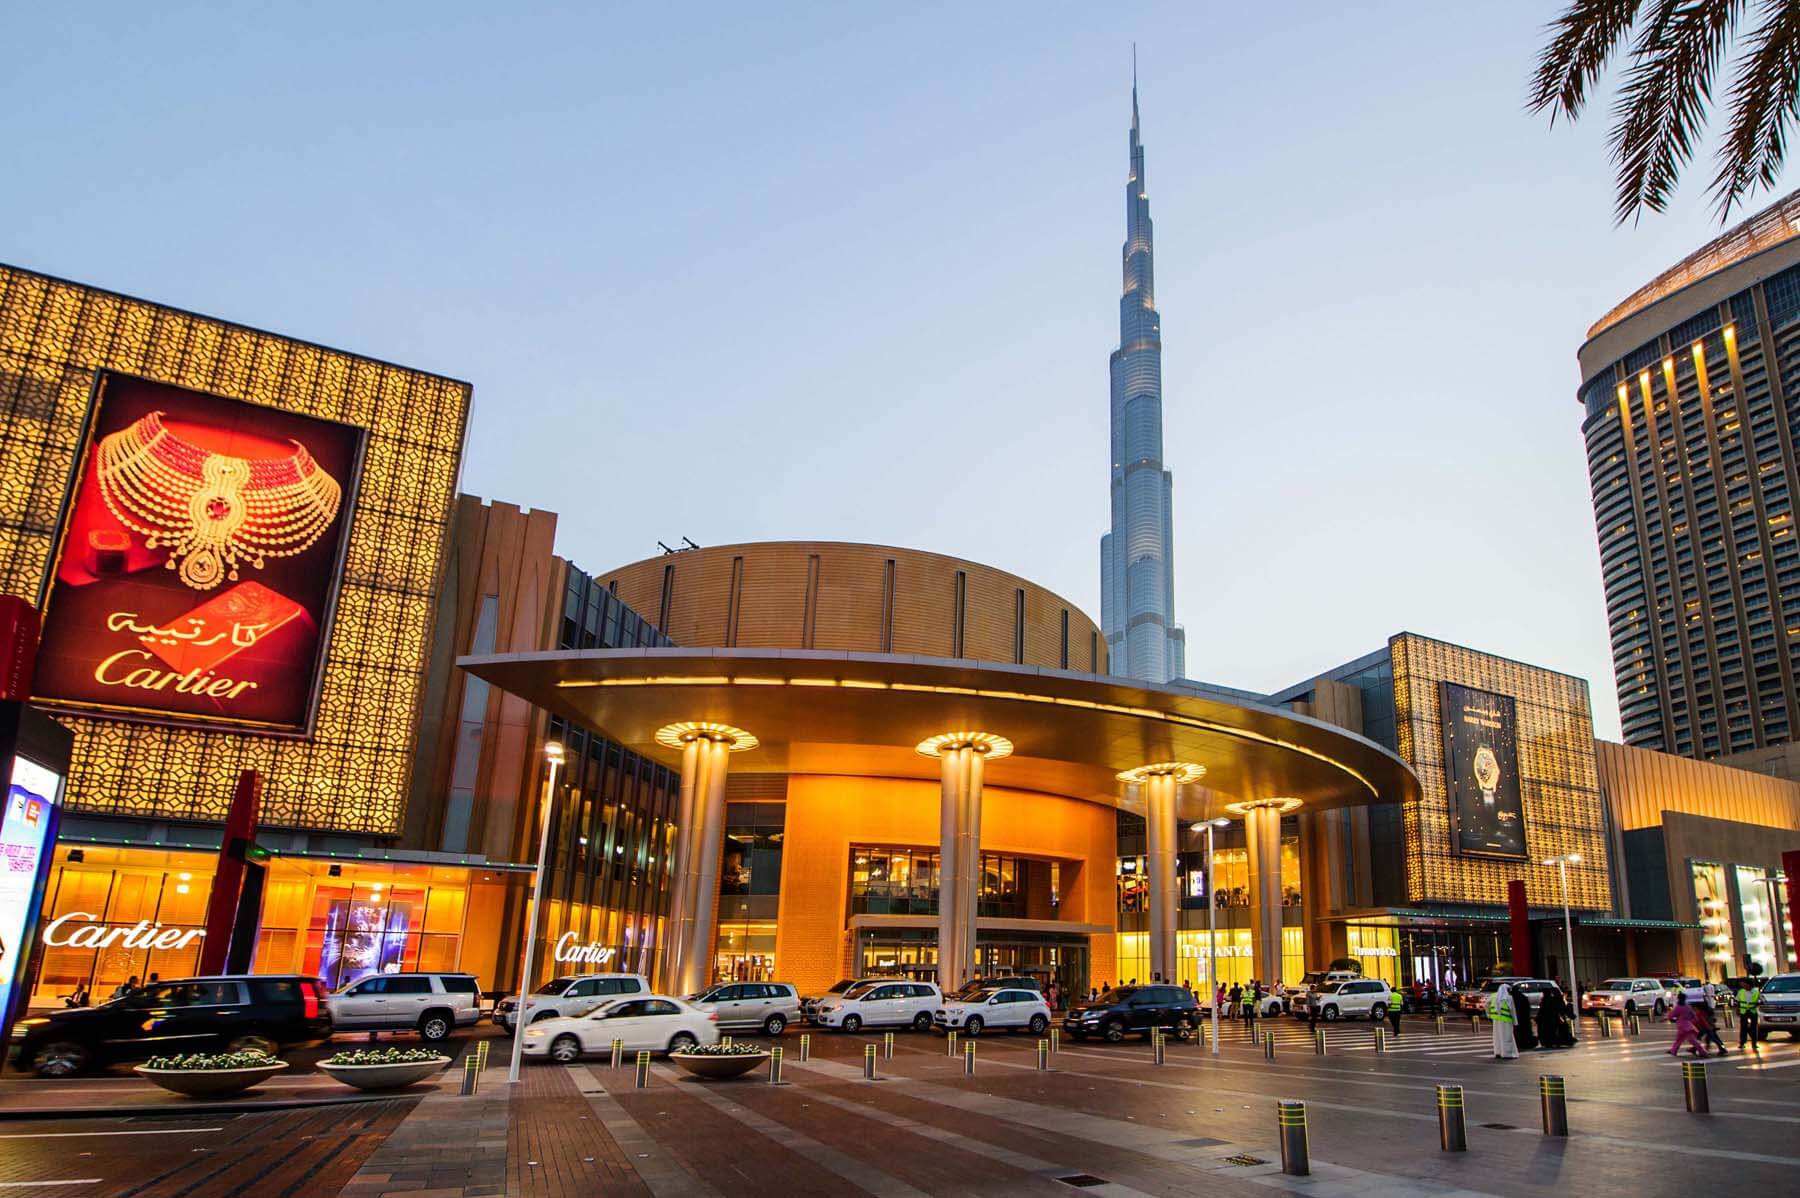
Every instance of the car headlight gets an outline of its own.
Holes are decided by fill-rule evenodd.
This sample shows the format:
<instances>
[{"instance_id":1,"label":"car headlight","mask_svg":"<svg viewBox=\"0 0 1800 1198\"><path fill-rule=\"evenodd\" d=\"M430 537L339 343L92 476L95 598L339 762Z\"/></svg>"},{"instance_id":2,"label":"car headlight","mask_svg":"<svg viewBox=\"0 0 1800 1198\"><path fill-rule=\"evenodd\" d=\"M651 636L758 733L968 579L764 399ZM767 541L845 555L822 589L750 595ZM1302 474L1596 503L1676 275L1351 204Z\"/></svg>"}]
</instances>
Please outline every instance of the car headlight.
<instances>
[{"instance_id":1,"label":"car headlight","mask_svg":"<svg viewBox=\"0 0 1800 1198\"><path fill-rule=\"evenodd\" d=\"M526 1038L531 1039L541 1038L547 1033L542 1029L536 1028L526 1029L524 1034Z\"/></svg>"}]
</instances>

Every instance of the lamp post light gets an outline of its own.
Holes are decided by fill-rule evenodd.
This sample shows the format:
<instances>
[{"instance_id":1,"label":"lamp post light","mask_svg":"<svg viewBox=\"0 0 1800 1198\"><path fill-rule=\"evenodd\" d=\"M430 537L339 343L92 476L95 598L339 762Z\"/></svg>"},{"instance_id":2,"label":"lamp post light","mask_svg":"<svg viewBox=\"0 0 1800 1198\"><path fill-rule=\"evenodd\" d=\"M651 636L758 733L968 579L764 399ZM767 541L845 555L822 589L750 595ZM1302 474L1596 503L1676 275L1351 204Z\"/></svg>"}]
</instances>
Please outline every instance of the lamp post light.
<instances>
[{"instance_id":1,"label":"lamp post light","mask_svg":"<svg viewBox=\"0 0 1800 1198\"><path fill-rule=\"evenodd\" d=\"M1216 906L1214 862L1214 828L1228 826L1229 820L1217 818L1200 825L1192 825L1196 830L1203 826L1206 836L1206 896L1209 934L1208 949L1207 996L1209 1005L1211 1029L1210 1050L1213 1055L1219 1055L1219 1006L1216 975Z\"/></svg>"},{"instance_id":2,"label":"lamp post light","mask_svg":"<svg viewBox=\"0 0 1800 1198\"><path fill-rule=\"evenodd\" d=\"M526 1000L535 956L536 936L547 857L548 840L555 797L557 776L564 759L564 747L559 741L549 741L543 748L548 767L548 781L545 797L540 807L539 845L531 899L527 914L526 939L519 983L508 1083L517 1084L520 1080L523 1037L525 1032Z\"/></svg>"},{"instance_id":3,"label":"lamp post light","mask_svg":"<svg viewBox=\"0 0 1800 1198\"><path fill-rule=\"evenodd\" d=\"M1572 927L1566 871L1568 865L1581 863L1581 854L1573 852L1543 861L1546 866L1554 864L1558 870L1559 881L1564 918L1566 958L1570 984L1569 990L1571 1002L1571 1027L1579 1027L1579 992L1573 948Z\"/></svg>"}]
</instances>

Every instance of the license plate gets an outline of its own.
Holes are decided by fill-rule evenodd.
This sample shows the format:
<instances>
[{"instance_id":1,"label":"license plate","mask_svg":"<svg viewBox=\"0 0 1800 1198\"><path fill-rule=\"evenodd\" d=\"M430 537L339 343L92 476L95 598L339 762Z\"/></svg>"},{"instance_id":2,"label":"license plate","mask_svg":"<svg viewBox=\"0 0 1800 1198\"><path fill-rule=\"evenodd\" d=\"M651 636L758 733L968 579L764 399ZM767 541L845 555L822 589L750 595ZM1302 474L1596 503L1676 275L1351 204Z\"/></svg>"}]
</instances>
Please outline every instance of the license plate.
<instances>
[{"instance_id":1,"label":"license plate","mask_svg":"<svg viewBox=\"0 0 1800 1198\"><path fill-rule=\"evenodd\" d=\"M1797 1016L1789 1014L1765 1014L1763 1017L1763 1022L1772 1023L1788 1023L1795 1022Z\"/></svg>"}]
</instances>

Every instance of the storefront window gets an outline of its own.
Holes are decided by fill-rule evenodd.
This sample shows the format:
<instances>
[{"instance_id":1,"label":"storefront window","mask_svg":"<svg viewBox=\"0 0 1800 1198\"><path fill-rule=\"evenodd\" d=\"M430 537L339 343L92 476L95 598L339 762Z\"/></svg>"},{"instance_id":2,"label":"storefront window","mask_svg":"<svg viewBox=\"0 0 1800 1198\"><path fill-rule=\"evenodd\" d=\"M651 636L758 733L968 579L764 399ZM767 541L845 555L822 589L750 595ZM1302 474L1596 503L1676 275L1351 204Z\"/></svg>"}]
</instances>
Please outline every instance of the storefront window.
<instances>
[{"instance_id":1,"label":"storefront window","mask_svg":"<svg viewBox=\"0 0 1800 1198\"><path fill-rule=\"evenodd\" d=\"M1217 908L1249 908L1252 903L1247 849L1238 847L1214 849L1214 869L1218 876L1215 886L1211 888L1211 900ZM1125 913L1148 911L1148 881L1144 856L1119 857L1117 867L1119 910ZM1187 910L1206 906L1205 851L1199 848L1178 854L1177 866L1181 879L1178 901ZM1283 836L1280 849L1281 902L1284 907L1299 907L1302 901L1299 841L1297 836Z\"/></svg>"},{"instance_id":2,"label":"storefront window","mask_svg":"<svg viewBox=\"0 0 1800 1198\"><path fill-rule=\"evenodd\" d=\"M776 925L774 921L726 922L719 927L714 975L718 980L738 981L775 981Z\"/></svg>"},{"instance_id":3,"label":"storefront window","mask_svg":"<svg viewBox=\"0 0 1800 1198\"><path fill-rule=\"evenodd\" d=\"M1347 930L1348 956L1359 961L1364 976L1382 980L1395 988L1402 984L1400 964L1399 931L1394 927L1367 925L1348 925Z\"/></svg>"},{"instance_id":4,"label":"storefront window","mask_svg":"<svg viewBox=\"0 0 1800 1198\"><path fill-rule=\"evenodd\" d=\"M1775 929L1770 906L1770 888L1767 883L1768 871L1758 867L1735 866L1740 918L1744 933L1744 951L1747 960L1761 964L1767 974L1775 971Z\"/></svg>"},{"instance_id":5,"label":"storefront window","mask_svg":"<svg viewBox=\"0 0 1800 1198\"><path fill-rule=\"evenodd\" d=\"M774 895L779 893L782 864L782 846L785 828L786 803L733 803L728 805L720 890L723 895Z\"/></svg>"},{"instance_id":6,"label":"storefront window","mask_svg":"<svg viewBox=\"0 0 1800 1198\"><path fill-rule=\"evenodd\" d=\"M1726 875L1723 865L1701 862L1691 862L1690 873L1698 921L1701 925L1702 954L1707 977L1722 976L1734 970L1736 953L1726 889Z\"/></svg>"},{"instance_id":7,"label":"storefront window","mask_svg":"<svg viewBox=\"0 0 1800 1198\"><path fill-rule=\"evenodd\" d=\"M938 909L939 859L935 850L861 846L851 847L849 898L853 914L936 914ZM986 917L1025 917L1027 910L1029 862L1022 858L992 854L981 855L977 883L978 915Z\"/></svg>"}]
</instances>

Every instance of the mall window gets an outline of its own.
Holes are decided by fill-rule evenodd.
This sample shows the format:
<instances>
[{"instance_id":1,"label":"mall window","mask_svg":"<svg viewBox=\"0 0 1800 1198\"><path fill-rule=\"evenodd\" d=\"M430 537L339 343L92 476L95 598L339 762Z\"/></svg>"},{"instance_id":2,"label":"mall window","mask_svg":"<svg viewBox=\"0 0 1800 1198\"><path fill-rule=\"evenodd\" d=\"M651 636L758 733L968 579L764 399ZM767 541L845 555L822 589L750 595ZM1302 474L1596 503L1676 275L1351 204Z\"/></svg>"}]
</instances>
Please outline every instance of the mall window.
<instances>
[{"instance_id":1,"label":"mall window","mask_svg":"<svg viewBox=\"0 0 1800 1198\"><path fill-rule=\"evenodd\" d=\"M938 906L939 860L936 850L874 846L852 846L850 866L850 906L853 914L936 914ZM1029 879L1034 870L1029 859L997 854L982 854L977 879L977 914L982 917L1021 918L1028 916ZM1038 870L1047 878L1049 872L1040 863Z\"/></svg>"},{"instance_id":2,"label":"mall window","mask_svg":"<svg viewBox=\"0 0 1800 1198\"><path fill-rule=\"evenodd\" d=\"M727 895L776 895L780 888L786 804L774 802L738 802L728 804L723 856L720 873L720 893Z\"/></svg>"}]
</instances>

